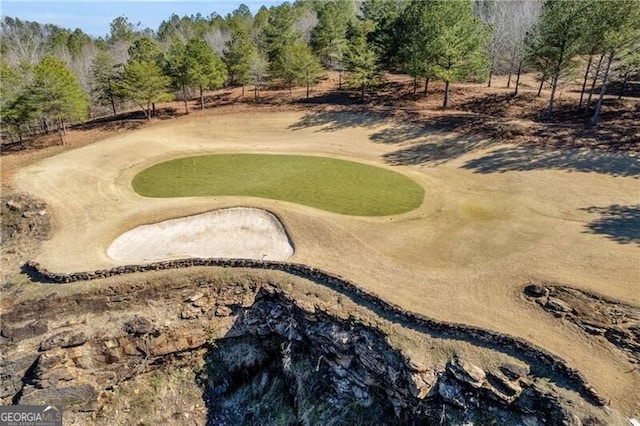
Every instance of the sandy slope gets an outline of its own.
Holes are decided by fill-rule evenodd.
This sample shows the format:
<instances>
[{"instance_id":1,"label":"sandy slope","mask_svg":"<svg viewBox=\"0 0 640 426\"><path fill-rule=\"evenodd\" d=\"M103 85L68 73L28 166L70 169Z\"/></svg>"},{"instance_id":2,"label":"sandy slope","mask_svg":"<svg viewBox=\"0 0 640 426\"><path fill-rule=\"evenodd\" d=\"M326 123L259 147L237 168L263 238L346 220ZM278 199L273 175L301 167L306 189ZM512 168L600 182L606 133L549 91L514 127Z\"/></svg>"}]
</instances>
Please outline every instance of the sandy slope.
<instances>
[{"instance_id":1,"label":"sandy slope","mask_svg":"<svg viewBox=\"0 0 640 426\"><path fill-rule=\"evenodd\" d=\"M252 259L285 260L292 256L294 251L282 224L273 214L261 209L238 207L216 210L209 212L140 226L126 232L115 239L107 249L107 255L116 260L138 263L176 258L197 257L248 258Z\"/></svg>"},{"instance_id":2,"label":"sandy slope","mask_svg":"<svg viewBox=\"0 0 640 426\"><path fill-rule=\"evenodd\" d=\"M637 245L620 243L589 231L588 224L600 216L585 208L640 204L640 180L630 172L639 169L638 161L613 154L604 158L580 152L545 154L427 131L400 123L384 122L372 116L341 115L321 113L257 113L214 117L190 117L153 126L52 157L24 169L15 176L15 188L46 200L50 205L56 231L35 260L54 271L91 270L119 264L107 255L107 247L119 234L140 225L232 206L253 206L274 212L283 222L296 246L293 261L307 263L345 276L405 307L444 320L468 323L518 335L555 352L584 372L597 388L628 414L640 415L640 373L620 355L519 300L517 295L527 282L540 280L570 285L640 304L640 251ZM151 164L177 156L206 153L247 151L335 156L393 168L412 177L426 189L425 201L420 208L400 216L376 218L347 217L279 201L228 197L180 199L148 199L133 193L130 182L135 174ZM587 173L589 163L598 165L600 172ZM385 159L407 164L391 167ZM497 161L506 154L507 161Z\"/></svg>"}]
</instances>

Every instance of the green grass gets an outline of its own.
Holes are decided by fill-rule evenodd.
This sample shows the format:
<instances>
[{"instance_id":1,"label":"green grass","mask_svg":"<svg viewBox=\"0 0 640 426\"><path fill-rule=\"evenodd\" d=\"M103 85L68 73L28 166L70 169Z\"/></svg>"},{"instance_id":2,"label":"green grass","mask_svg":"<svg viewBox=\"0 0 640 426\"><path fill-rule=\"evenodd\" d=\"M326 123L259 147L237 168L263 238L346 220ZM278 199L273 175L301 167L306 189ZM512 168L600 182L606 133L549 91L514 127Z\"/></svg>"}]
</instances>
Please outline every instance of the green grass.
<instances>
[{"instance_id":1,"label":"green grass","mask_svg":"<svg viewBox=\"0 0 640 426\"><path fill-rule=\"evenodd\" d=\"M174 197L219 196L251 196L292 202L340 214L366 216L382 216L404 213L420 206L424 197L424 190L415 182L402 174L385 169L355 162L321 157L287 155L225 154L181 158L161 163L147 168L134 177L132 184L135 191L142 196L163 198Z\"/></svg>"}]
</instances>

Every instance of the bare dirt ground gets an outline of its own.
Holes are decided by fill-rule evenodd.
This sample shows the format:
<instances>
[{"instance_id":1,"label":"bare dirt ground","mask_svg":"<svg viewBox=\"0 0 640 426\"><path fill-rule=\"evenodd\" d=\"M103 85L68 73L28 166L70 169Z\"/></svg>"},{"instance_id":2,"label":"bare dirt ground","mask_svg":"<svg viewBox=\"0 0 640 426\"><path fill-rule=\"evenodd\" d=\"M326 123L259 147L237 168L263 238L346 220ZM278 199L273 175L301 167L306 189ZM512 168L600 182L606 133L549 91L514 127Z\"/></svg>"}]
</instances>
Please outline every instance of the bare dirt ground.
<instances>
[{"instance_id":1,"label":"bare dirt ground","mask_svg":"<svg viewBox=\"0 0 640 426\"><path fill-rule=\"evenodd\" d=\"M280 108L275 100L268 108L240 105L157 123L72 150L54 147L20 156L3 156L3 186L47 201L54 225L51 240L45 241L34 259L50 270L64 272L99 269L119 264L107 256L106 249L119 234L140 225L227 207L250 206L272 211L281 219L297 248L293 260L343 275L398 305L439 319L470 324L520 336L559 355L585 374L599 391L610 398L612 406L631 416L640 416L640 373L623 353L609 346L596 344L586 334L541 312L517 296L528 282L557 283L640 305L640 239L633 232L640 207L640 163L633 150L586 149L588 138L573 140L575 129L545 145L531 121L509 118L507 133L515 130L514 143L504 142L505 137L488 138L472 132L479 115L468 113L473 120L462 119L457 133L450 130L452 120L443 128L448 112L427 113L414 117L410 103L404 104L412 121L397 119L406 112L392 102L368 104L355 108L320 107L304 104ZM134 175L149 165L177 156L235 152L293 153L336 157L392 168L411 177L426 189L423 206L403 215L378 218L348 217L280 201L229 197L181 199L147 199L134 194L130 182ZM458 111L456 117L468 117Z\"/></svg>"}]
</instances>

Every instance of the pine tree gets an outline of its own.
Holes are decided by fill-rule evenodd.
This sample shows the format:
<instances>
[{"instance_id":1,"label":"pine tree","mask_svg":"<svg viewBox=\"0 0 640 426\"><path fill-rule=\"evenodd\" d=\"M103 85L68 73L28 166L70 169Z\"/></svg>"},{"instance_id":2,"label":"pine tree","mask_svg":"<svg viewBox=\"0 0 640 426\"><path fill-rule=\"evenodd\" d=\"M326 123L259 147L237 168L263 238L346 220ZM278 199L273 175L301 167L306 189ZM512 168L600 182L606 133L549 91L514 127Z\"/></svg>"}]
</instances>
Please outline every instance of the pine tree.
<instances>
[{"instance_id":1,"label":"pine tree","mask_svg":"<svg viewBox=\"0 0 640 426\"><path fill-rule=\"evenodd\" d=\"M0 60L0 123L2 131L7 133L12 139L15 134L22 140L22 128L31 118L29 112L34 112L25 110L25 103L26 99L24 93L25 81L21 74L18 70L8 66L4 61Z\"/></svg>"},{"instance_id":2,"label":"pine tree","mask_svg":"<svg viewBox=\"0 0 640 426\"><path fill-rule=\"evenodd\" d=\"M171 84L174 89L181 91L185 109L185 113L189 114L188 107L188 99L187 90L190 84L188 69L189 65L187 59L186 46L182 41L176 40L171 45L166 53L162 62L162 68L165 75L171 78Z\"/></svg>"},{"instance_id":3,"label":"pine tree","mask_svg":"<svg viewBox=\"0 0 640 426\"><path fill-rule=\"evenodd\" d=\"M616 57L625 51L624 49L640 39L640 3L636 0L621 0L614 2L604 2L592 0L589 1L594 18L589 20L590 25L602 28L598 33L602 35L601 39L602 53L606 52L607 62L598 99L594 113L589 123L591 127L597 127L605 93L609 84L611 66Z\"/></svg>"},{"instance_id":4,"label":"pine tree","mask_svg":"<svg viewBox=\"0 0 640 426\"><path fill-rule=\"evenodd\" d=\"M284 46L279 55L273 64L272 71L275 76L283 79L289 88L290 96L292 96L292 87L294 83L298 83L305 84L307 89L306 97L309 98L310 85L317 83L324 73L322 68L319 62L306 43L299 41L290 45Z\"/></svg>"},{"instance_id":5,"label":"pine tree","mask_svg":"<svg viewBox=\"0 0 640 426\"><path fill-rule=\"evenodd\" d=\"M344 69L345 57L348 47L347 32L350 22L355 19L355 11L353 8L353 3L348 0L336 0L336 1L323 2L318 12L318 25L312 30L311 37L311 44L316 52L322 60L325 66L339 72L339 89L341 89L342 83L342 73Z\"/></svg>"},{"instance_id":6,"label":"pine tree","mask_svg":"<svg viewBox=\"0 0 640 426\"><path fill-rule=\"evenodd\" d=\"M250 64L251 60L257 53L257 48L251 37L250 33L248 29L239 28L232 30L231 38L226 44L226 49L224 53L224 58L228 68L229 73L233 83L238 83L242 85L244 94L244 87L250 80Z\"/></svg>"},{"instance_id":7,"label":"pine tree","mask_svg":"<svg viewBox=\"0 0 640 426\"><path fill-rule=\"evenodd\" d=\"M352 24L350 30L350 40L349 49L347 53L347 61L349 73L348 80L350 83L360 88L361 96L364 100L366 88L378 83L381 79L380 69L378 65L378 57L372 45L367 42L367 35L372 31L374 24L370 21L359 21Z\"/></svg>"},{"instance_id":8,"label":"pine tree","mask_svg":"<svg viewBox=\"0 0 640 426\"><path fill-rule=\"evenodd\" d=\"M574 58L582 46L582 36L584 32L585 22L586 2L575 0L546 0L543 5L540 21L534 28L526 42L528 62L536 68L541 76L541 82L551 77L551 93L546 115L546 121L551 122L556 91L560 80L564 72L575 65Z\"/></svg>"},{"instance_id":9,"label":"pine tree","mask_svg":"<svg viewBox=\"0 0 640 426\"><path fill-rule=\"evenodd\" d=\"M66 132L66 122L86 119L88 112L88 100L77 78L66 66L62 61L47 54L34 69L34 79L29 88L29 101L46 121L55 123L60 133L61 141L64 145L64 136Z\"/></svg>"},{"instance_id":10,"label":"pine tree","mask_svg":"<svg viewBox=\"0 0 640 426\"><path fill-rule=\"evenodd\" d=\"M227 70L226 66L220 57L201 39L192 39L187 43L186 50L187 69L188 79L190 83L198 87L200 93L201 109L204 109L204 98L203 93L205 89L216 89L221 88L228 76Z\"/></svg>"},{"instance_id":11,"label":"pine tree","mask_svg":"<svg viewBox=\"0 0 640 426\"><path fill-rule=\"evenodd\" d=\"M108 52L104 51L96 55L92 62L91 69L92 90L98 103L111 106L114 116L117 116L116 105L116 98L117 100L116 87L120 76L114 59Z\"/></svg>"},{"instance_id":12,"label":"pine tree","mask_svg":"<svg viewBox=\"0 0 640 426\"><path fill-rule=\"evenodd\" d=\"M487 72L489 63L487 48L490 32L489 27L473 14L471 0L447 0L445 1L429 1L424 15L426 28L422 40L425 51L423 55L430 60L430 71L436 77L442 79L445 83L445 90L443 102L443 109L448 107L450 83L460 81L473 76L478 76Z\"/></svg>"},{"instance_id":13,"label":"pine tree","mask_svg":"<svg viewBox=\"0 0 640 426\"><path fill-rule=\"evenodd\" d=\"M151 110L151 105L157 102L170 100L171 96L167 91L171 81L169 77L165 76L159 66L155 62L133 60L126 64L120 83L116 92L123 97L130 100L139 106L143 111L147 120L151 120L152 115Z\"/></svg>"}]
</instances>

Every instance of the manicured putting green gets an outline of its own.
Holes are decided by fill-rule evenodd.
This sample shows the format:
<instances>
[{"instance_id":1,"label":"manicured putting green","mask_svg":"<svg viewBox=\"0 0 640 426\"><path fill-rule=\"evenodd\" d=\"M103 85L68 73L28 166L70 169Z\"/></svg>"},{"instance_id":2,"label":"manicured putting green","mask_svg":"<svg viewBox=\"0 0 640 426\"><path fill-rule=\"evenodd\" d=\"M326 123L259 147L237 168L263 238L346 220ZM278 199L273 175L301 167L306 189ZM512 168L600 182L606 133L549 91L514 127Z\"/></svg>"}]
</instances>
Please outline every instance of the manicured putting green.
<instances>
[{"instance_id":1,"label":"manicured putting green","mask_svg":"<svg viewBox=\"0 0 640 426\"><path fill-rule=\"evenodd\" d=\"M161 163L147 168L134 177L132 185L135 191L142 196L159 198L201 196L251 196L293 202L328 211L347 215L376 216L399 214L415 209L422 203L424 191L417 183L402 174L382 168L344 160L309 156L246 154L220 154L181 158Z\"/></svg>"}]
</instances>

